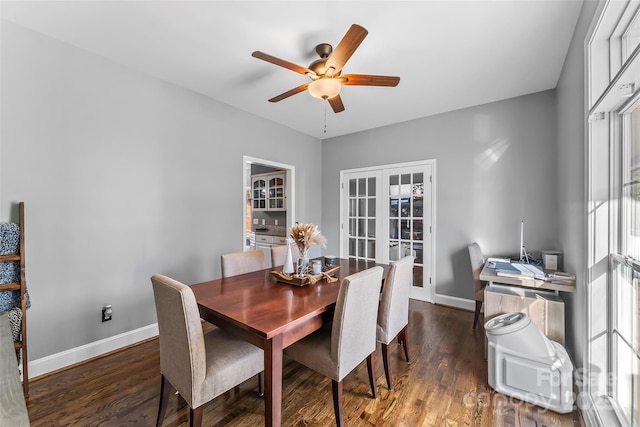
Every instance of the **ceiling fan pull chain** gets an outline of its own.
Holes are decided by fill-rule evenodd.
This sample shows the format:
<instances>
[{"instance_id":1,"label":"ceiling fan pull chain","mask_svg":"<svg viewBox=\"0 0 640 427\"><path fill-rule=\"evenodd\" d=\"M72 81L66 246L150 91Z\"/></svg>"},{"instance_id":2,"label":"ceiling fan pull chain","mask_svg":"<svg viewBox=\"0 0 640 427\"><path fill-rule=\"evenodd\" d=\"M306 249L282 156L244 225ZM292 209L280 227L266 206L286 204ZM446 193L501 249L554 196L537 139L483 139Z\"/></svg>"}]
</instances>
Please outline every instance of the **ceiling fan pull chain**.
<instances>
[{"instance_id":1,"label":"ceiling fan pull chain","mask_svg":"<svg viewBox=\"0 0 640 427\"><path fill-rule=\"evenodd\" d=\"M326 121L327 117L327 103L324 103L324 133L326 134L327 125Z\"/></svg>"}]
</instances>

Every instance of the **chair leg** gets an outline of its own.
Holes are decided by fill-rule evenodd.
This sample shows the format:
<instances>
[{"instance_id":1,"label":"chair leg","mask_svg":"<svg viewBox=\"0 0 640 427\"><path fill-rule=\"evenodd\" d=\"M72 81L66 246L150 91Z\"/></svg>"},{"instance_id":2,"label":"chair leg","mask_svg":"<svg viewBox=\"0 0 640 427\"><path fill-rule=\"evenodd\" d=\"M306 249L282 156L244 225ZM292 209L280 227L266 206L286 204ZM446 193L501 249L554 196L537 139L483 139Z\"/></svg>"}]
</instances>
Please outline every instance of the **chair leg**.
<instances>
[{"instance_id":1,"label":"chair leg","mask_svg":"<svg viewBox=\"0 0 640 427\"><path fill-rule=\"evenodd\" d=\"M473 329L476 329L476 326L479 318L482 305L483 301L476 300L475 303L475 314L473 326Z\"/></svg>"},{"instance_id":2,"label":"chair leg","mask_svg":"<svg viewBox=\"0 0 640 427\"><path fill-rule=\"evenodd\" d=\"M405 357L408 364L412 363L411 362L409 354L408 336L407 331L408 325L404 325L406 326L401 330L399 334L399 338L403 346L404 350Z\"/></svg>"},{"instance_id":3,"label":"chair leg","mask_svg":"<svg viewBox=\"0 0 640 427\"><path fill-rule=\"evenodd\" d=\"M161 383L160 400L157 418L156 427L162 427L164 417L168 403L169 398L173 389L173 387L168 380L163 374L161 377Z\"/></svg>"},{"instance_id":4,"label":"chair leg","mask_svg":"<svg viewBox=\"0 0 640 427\"><path fill-rule=\"evenodd\" d=\"M264 397L264 371L258 373L258 382L259 384L258 395L262 397L263 395Z\"/></svg>"},{"instance_id":5,"label":"chair leg","mask_svg":"<svg viewBox=\"0 0 640 427\"><path fill-rule=\"evenodd\" d=\"M382 348L383 364L385 375L389 390L392 390L392 383L389 371L389 365L388 360L390 356L390 349L388 345L383 343L381 345Z\"/></svg>"},{"instance_id":6,"label":"chair leg","mask_svg":"<svg viewBox=\"0 0 640 427\"><path fill-rule=\"evenodd\" d=\"M332 380L333 401L334 405L334 410L336 422L337 427L343 427L344 425L343 415L342 408L342 403L343 385L342 381L338 381Z\"/></svg>"},{"instance_id":7,"label":"chair leg","mask_svg":"<svg viewBox=\"0 0 640 427\"><path fill-rule=\"evenodd\" d=\"M370 385L373 397L373 398L377 398L377 388L375 382L375 349L367 358L367 365Z\"/></svg>"},{"instance_id":8,"label":"chair leg","mask_svg":"<svg viewBox=\"0 0 640 427\"><path fill-rule=\"evenodd\" d=\"M203 410L204 405L202 405L197 408L194 409L190 408L190 424L189 422L190 427L201 427L202 424Z\"/></svg>"}]
</instances>

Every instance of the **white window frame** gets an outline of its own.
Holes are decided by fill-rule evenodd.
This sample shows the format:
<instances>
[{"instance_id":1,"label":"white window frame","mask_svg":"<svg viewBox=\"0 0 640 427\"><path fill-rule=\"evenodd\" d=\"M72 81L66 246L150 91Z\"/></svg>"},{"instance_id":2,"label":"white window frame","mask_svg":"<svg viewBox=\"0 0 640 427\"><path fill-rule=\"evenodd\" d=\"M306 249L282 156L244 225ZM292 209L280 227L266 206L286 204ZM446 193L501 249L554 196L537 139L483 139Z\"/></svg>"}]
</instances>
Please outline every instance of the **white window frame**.
<instances>
[{"instance_id":1,"label":"white window frame","mask_svg":"<svg viewBox=\"0 0 640 427\"><path fill-rule=\"evenodd\" d=\"M615 393L611 376L616 364L612 335L616 309L613 281L615 264L627 261L619 254L622 242L620 217L623 207L620 199L624 157L623 138L629 138L624 125L624 115L630 105L637 105L640 95L640 58L640 46L628 47L626 37L640 25L640 2L636 0L609 0L600 4L585 42L587 75L585 91L589 115L587 149L587 295L587 330L585 371L577 384L583 387L578 402L588 425L624 426L629 425L629 419L623 412L614 397Z\"/></svg>"}]
</instances>

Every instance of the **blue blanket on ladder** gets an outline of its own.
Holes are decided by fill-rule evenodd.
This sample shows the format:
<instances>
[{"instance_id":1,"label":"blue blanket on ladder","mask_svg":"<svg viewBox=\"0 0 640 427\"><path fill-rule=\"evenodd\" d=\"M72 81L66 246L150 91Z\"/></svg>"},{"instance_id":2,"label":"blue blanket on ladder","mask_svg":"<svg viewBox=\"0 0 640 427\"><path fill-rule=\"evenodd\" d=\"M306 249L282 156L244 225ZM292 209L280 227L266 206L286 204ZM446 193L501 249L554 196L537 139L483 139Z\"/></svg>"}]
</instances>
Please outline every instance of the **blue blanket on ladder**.
<instances>
[{"instance_id":1,"label":"blue blanket on ladder","mask_svg":"<svg viewBox=\"0 0 640 427\"><path fill-rule=\"evenodd\" d=\"M0 255L16 254L19 253L20 233L19 225L15 223L0 223ZM20 262L0 262L0 284L13 283L20 283ZM21 306L20 295L20 291L6 291L0 293L0 313L8 311L13 308ZM27 291L27 308L30 308L30 299Z\"/></svg>"}]
</instances>

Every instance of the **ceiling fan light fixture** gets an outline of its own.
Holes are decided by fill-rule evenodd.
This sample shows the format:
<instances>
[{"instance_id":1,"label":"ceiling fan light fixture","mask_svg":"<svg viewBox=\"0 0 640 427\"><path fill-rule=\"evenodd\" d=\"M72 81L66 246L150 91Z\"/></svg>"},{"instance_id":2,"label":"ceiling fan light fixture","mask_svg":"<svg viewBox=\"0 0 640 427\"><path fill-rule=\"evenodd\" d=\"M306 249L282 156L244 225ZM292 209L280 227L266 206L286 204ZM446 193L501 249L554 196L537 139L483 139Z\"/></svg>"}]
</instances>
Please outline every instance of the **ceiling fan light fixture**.
<instances>
[{"instance_id":1,"label":"ceiling fan light fixture","mask_svg":"<svg viewBox=\"0 0 640 427\"><path fill-rule=\"evenodd\" d=\"M323 99L328 99L337 96L340 92L342 86L339 80L331 78L320 78L315 80L308 85L308 90L311 95L316 98Z\"/></svg>"}]
</instances>

